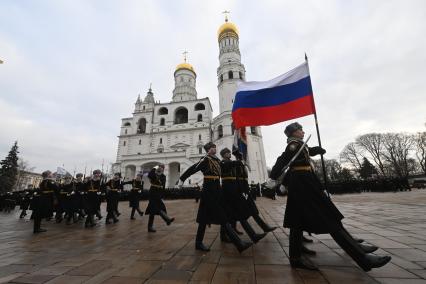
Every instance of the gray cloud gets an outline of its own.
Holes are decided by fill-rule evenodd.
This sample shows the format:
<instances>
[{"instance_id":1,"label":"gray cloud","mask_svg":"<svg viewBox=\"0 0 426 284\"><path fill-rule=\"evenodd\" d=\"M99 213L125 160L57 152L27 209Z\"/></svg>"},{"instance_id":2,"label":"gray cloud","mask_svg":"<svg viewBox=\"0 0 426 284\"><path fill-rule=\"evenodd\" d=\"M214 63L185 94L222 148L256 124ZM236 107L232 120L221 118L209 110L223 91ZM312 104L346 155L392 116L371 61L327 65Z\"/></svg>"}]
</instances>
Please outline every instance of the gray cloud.
<instances>
[{"instance_id":1,"label":"gray cloud","mask_svg":"<svg viewBox=\"0 0 426 284\"><path fill-rule=\"evenodd\" d=\"M210 97L215 113L218 114L218 103L216 69L218 65L217 29L223 21L222 10L232 10L231 19L240 28L240 46L248 80L267 80L302 63L304 51L308 53L323 144L327 149L329 158L336 157L342 148L358 135L372 131L415 131L424 130L426 103L424 97L426 56L424 52L426 45L426 3L422 1L403 2L399 1L266 1L213 1L128 1L119 4L113 1L50 1L24 2L8 0L0 3L0 9L7 12L0 19L0 56L5 62L0 68L0 157L6 155L15 139L19 142L22 156L40 171L65 164L68 170L100 167L102 160L114 162L121 117L130 116L138 93L143 96L152 81L156 100L171 101L174 67L182 61L181 52L189 50L189 60L195 67L197 74L197 88L199 97ZM285 145L283 130L285 123L262 128L268 165L272 164ZM312 116L298 119L313 136L311 144L317 142Z\"/></svg>"}]
</instances>

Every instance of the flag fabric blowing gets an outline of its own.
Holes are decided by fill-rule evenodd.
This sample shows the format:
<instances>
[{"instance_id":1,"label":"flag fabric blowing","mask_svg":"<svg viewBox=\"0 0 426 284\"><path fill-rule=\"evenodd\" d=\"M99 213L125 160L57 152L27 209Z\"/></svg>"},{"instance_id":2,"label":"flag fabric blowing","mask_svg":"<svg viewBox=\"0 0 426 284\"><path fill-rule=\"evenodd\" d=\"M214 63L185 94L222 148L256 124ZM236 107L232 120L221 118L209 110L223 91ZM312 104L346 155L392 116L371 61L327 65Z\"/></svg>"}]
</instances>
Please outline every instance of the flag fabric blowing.
<instances>
[{"instance_id":1,"label":"flag fabric blowing","mask_svg":"<svg viewBox=\"0 0 426 284\"><path fill-rule=\"evenodd\" d=\"M316 113L309 71L308 62L305 62L292 70L271 80L262 82L241 82L238 87L235 97L232 112L233 121L236 129L247 126L254 126L269 125Z\"/></svg>"}]
</instances>

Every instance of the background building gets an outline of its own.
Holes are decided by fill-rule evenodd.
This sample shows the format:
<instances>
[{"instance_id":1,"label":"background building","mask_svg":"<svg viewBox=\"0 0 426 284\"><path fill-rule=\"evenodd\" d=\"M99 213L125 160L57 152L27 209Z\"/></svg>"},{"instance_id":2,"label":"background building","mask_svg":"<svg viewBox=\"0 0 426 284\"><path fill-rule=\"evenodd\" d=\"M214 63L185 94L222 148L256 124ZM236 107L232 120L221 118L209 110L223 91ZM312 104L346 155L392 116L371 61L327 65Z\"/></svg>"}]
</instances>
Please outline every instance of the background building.
<instances>
[{"instance_id":1,"label":"background building","mask_svg":"<svg viewBox=\"0 0 426 284\"><path fill-rule=\"evenodd\" d=\"M217 69L220 114L212 119L212 108L209 98L198 98L196 88L196 73L194 67L188 63L185 56L184 62L178 65L174 73L175 86L172 97L172 101L168 103L156 103L151 87L142 101L138 95L132 117L123 118L120 131L116 162L112 170L123 172L126 179L134 178L135 174L140 171L146 172L159 163L165 164L165 173L167 177L167 187L174 187L181 173L205 155L203 145L210 141L216 143L218 151L226 147L232 149L234 130L231 114L235 93L238 82L245 79L245 69L241 61L238 30L234 24L225 19L225 23L218 29L219 65ZM249 166L250 164L249 182L262 183L267 179L267 173L263 143L260 127L247 127ZM202 174L198 173L186 181L185 185L202 184ZM144 184L148 187L149 183Z\"/></svg>"}]
</instances>

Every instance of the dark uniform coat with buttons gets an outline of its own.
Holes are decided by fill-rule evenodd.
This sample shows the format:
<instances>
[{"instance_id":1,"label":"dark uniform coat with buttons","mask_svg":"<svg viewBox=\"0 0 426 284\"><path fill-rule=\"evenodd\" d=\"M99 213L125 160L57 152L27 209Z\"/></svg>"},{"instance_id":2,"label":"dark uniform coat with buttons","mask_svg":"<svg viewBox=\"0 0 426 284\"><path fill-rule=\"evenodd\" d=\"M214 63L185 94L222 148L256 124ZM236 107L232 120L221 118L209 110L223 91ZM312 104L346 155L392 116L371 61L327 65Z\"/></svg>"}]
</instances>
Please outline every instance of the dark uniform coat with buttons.
<instances>
[{"instance_id":1,"label":"dark uniform coat with buttons","mask_svg":"<svg viewBox=\"0 0 426 284\"><path fill-rule=\"evenodd\" d=\"M221 187L220 180L221 173L220 160L214 156L206 155L197 163L187 169L180 178L181 181L185 181L190 176L199 171L203 172L204 178L203 185L196 222L203 224L223 224L229 221L227 217L224 205L223 194Z\"/></svg>"},{"instance_id":2,"label":"dark uniform coat with buttons","mask_svg":"<svg viewBox=\"0 0 426 284\"><path fill-rule=\"evenodd\" d=\"M105 185L107 188L106 201L107 199L107 212L118 211L118 206L120 198L120 194L123 188L123 187L122 183L120 179L116 180L114 179L110 179Z\"/></svg>"},{"instance_id":3,"label":"dark uniform coat with buttons","mask_svg":"<svg viewBox=\"0 0 426 284\"><path fill-rule=\"evenodd\" d=\"M87 194L86 203L86 213L90 214L94 214L100 209L100 205L102 200L101 193L102 195L102 188L101 181L99 180L89 180L86 184L86 190Z\"/></svg>"},{"instance_id":4,"label":"dark uniform coat with buttons","mask_svg":"<svg viewBox=\"0 0 426 284\"><path fill-rule=\"evenodd\" d=\"M259 212L255 202L253 198L253 194L251 194L251 191L250 186L248 182L248 176L247 169L243 162L239 160L238 160L234 162L235 167L236 179L237 186L238 188L246 199L246 203L248 207L250 216L257 215L259 214Z\"/></svg>"},{"instance_id":5,"label":"dark uniform coat with buttons","mask_svg":"<svg viewBox=\"0 0 426 284\"><path fill-rule=\"evenodd\" d=\"M132 181L126 182L123 184L131 184L132 186L132 188L129 194L129 207L134 208L139 208L139 204L140 196L142 192L143 188L143 181L141 180L139 181L135 179Z\"/></svg>"},{"instance_id":6,"label":"dark uniform coat with buttons","mask_svg":"<svg viewBox=\"0 0 426 284\"><path fill-rule=\"evenodd\" d=\"M222 179L222 187L225 205L227 215L231 221L239 221L248 219L251 215L250 210L248 206L245 198L237 182L236 175L236 170L238 161L235 161L223 159L220 163L221 167Z\"/></svg>"},{"instance_id":7,"label":"dark uniform coat with buttons","mask_svg":"<svg viewBox=\"0 0 426 284\"><path fill-rule=\"evenodd\" d=\"M342 226L341 221L344 217L335 206L331 200L324 192L321 184L315 173L314 173L310 164L310 157L326 151L319 147L310 148L306 146L292 164L285 177L284 182L288 189L288 195L284 221L284 227L301 229L301 230L318 234L324 233L328 233L340 230ZM279 157L273 167L270 175L271 179L278 179L283 169L303 145L303 141L295 139L289 139L289 142L284 153Z\"/></svg>"},{"instance_id":8,"label":"dark uniform coat with buttons","mask_svg":"<svg viewBox=\"0 0 426 284\"><path fill-rule=\"evenodd\" d=\"M35 217L44 218L50 218L53 214L55 200L55 192L59 192L59 187L52 180L48 179L44 179L40 184L38 189L34 190L34 196L32 200L32 206Z\"/></svg>"},{"instance_id":9,"label":"dark uniform coat with buttons","mask_svg":"<svg viewBox=\"0 0 426 284\"><path fill-rule=\"evenodd\" d=\"M149 172L148 177L150 180L151 186L149 192L149 202L147 207L145 213L149 215L159 215L161 210L167 213L166 207L162 199L163 193L165 189L166 180L166 176L163 174L157 175L155 167Z\"/></svg>"}]
</instances>

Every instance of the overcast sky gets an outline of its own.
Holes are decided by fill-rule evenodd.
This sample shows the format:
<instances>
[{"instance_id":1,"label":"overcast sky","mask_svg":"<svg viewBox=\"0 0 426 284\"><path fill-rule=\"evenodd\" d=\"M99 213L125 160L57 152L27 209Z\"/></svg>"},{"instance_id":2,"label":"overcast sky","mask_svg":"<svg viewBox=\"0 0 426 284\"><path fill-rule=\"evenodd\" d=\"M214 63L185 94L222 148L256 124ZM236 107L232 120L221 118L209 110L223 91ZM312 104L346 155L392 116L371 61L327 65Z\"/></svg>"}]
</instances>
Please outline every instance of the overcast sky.
<instances>
[{"instance_id":1,"label":"overcast sky","mask_svg":"<svg viewBox=\"0 0 426 284\"><path fill-rule=\"evenodd\" d=\"M363 133L402 131L413 132L425 130L426 112L426 1L200 1L100 1L75 0L27 1L1 0L0 5L0 59L5 62L0 67L0 160L6 156L14 141L18 140L21 157L35 167L38 172L64 165L68 171L100 168L104 158L105 164L115 162L121 118L131 116L138 93L144 97L151 81L156 101L167 102L172 98L174 68L182 61L182 52L187 49L189 61L196 69L198 97L210 97L216 116L219 110L216 71L218 64L217 30L224 20L222 11L231 10L230 20L238 26L240 33L240 47L247 80L268 80L304 62L304 51L308 54L323 147L327 149L326 158L336 158L345 145ZM285 147L284 127L287 123L262 128L267 163L270 167ZM307 133L313 134L310 145L316 144L313 116L296 120L303 124Z\"/></svg>"}]
</instances>

